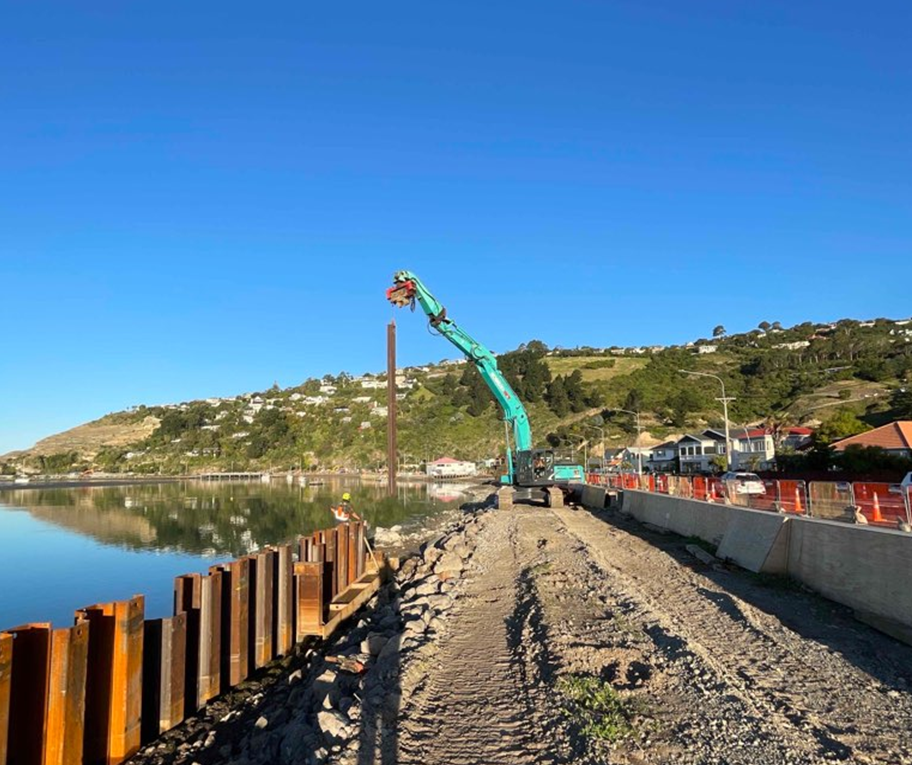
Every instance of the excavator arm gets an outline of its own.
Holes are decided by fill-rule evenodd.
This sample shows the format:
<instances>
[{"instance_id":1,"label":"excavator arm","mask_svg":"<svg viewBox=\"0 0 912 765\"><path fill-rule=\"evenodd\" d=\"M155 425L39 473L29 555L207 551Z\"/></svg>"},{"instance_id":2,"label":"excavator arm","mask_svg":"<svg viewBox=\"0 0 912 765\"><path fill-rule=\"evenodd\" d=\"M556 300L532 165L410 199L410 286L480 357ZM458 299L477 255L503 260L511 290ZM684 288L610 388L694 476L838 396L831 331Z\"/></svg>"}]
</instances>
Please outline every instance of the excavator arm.
<instances>
[{"instance_id":1,"label":"excavator arm","mask_svg":"<svg viewBox=\"0 0 912 765\"><path fill-rule=\"evenodd\" d=\"M483 345L475 340L452 320L447 315L445 308L424 285L416 275L408 271L399 271L394 276L394 285L387 290L387 299L396 307L410 305L413 309L416 302L428 316L430 326L442 335L461 351L474 365L491 391L503 412L504 418L511 430L513 443L517 452L529 452L532 448L532 436L528 416L522 403L499 369L494 354ZM507 448L507 482L512 484L514 467L509 442Z\"/></svg>"}]
</instances>

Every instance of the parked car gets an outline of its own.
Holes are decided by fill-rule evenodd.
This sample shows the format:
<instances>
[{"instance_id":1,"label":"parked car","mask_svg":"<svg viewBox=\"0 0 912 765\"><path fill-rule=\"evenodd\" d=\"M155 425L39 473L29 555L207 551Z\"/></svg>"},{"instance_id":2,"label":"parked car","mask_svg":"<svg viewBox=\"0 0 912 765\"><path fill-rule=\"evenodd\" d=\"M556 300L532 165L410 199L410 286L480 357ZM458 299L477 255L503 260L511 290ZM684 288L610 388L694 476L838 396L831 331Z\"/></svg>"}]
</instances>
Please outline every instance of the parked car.
<instances>
[{"instance_id":1,"label":"parked car","mask_svg":"<svg viewBox=\"0 0 912 765\"><path fill-rule=\"evenodd\" d=\"M740 494L757 495L766 493L766 489L761 479L756 474L747 472L731 471L722 475L721 479L727 487L732 487L735 493Z\"/></svg>"}]
</instances>

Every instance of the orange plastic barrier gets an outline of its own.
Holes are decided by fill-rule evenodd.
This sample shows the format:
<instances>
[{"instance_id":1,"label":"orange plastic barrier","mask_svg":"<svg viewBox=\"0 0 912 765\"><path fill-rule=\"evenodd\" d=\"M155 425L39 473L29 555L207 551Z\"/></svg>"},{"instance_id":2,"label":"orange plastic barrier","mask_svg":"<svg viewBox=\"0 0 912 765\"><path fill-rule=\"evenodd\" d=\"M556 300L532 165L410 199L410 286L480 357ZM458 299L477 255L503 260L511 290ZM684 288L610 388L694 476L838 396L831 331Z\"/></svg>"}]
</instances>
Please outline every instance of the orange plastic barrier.
<instances>
[{"instance_id":1,"label":"orange plastic barrier","mask_svg":"<svg viewBox=\"0 0 912 765\"><path fill-rule=\"evenodd\" d=\"M898 520L908 520L907 508L901 485L885 483L869 483L855 482L853 486L856 506L860 507L862 513L870 524L896 527Z\"/></svg>"}]
</instances>

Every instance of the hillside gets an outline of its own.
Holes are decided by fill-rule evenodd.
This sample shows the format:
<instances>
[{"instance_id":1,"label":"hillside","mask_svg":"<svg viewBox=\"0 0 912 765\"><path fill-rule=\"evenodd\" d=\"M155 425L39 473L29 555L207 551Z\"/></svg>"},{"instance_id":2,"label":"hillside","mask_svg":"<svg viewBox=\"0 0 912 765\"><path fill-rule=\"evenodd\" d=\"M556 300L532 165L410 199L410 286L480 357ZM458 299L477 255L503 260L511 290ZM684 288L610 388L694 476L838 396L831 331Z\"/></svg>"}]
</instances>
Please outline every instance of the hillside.
<instances>
[{"instance_id":1,"label":"hillside","mask_svg":"<svg viewBox=\"0 0 912 765\"><path fill-rule=\"evenodd\" d=\"M537 442L561 448L599 444L605 431L607 447L631 443L636 432L632 416L609 411L620 407L641 412L642 443L653 443L690 429L721 425L716 381L683 376L680 369L716 374L725 379L732 423L818 424L837 414L852 414L873 425L897 416L909 416L909 395L901 391L912 384L912 321L881 319L861 322L848 319L825 325L807 323L789 328L769 323L752 332L727 336L721 326L714 330L715 338L673 347L549 349L535 340L499 357L502 369L528 408ZM382 468L385 464L386 420L386 375L342 375L308 380L295 387L153 407L139 406L39 441L33 448L0 457L0 469L9 474L17 471L63 473L88 469L137 473L182 473L208 470ZM411 466L444 454L476 460L494 457L502 451L503 427L492 398L474 368L461 361L399 370L398 385L400 463Z\"/></svg>"}]
</instances>

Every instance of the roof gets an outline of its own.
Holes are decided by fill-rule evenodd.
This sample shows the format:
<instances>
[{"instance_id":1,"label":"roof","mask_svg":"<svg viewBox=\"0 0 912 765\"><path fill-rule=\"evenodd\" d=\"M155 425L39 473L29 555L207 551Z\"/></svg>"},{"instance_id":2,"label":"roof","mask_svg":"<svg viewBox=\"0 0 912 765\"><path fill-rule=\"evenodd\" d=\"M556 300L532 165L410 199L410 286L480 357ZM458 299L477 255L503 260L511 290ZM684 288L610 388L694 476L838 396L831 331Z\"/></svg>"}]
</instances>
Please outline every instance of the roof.
<instances>
[{"instance_id":1,"label":"roof","mask_svg":"<svg viewBox=\"0 0 912 765\"><path fill-rule=\"evenodd\" d=\"M893 422L870 431L846 438L833 443L833 448L838 451L842 451L849 446L856 445L868 447L873 446L889 450L907 449L912 450L912 419Z\"/></svg>"},{"instance_id":2,"label":"roof","mask_svg":"<svg viewBox=\"0 0 912 765\"><path fill-rule=\"evenodd\" d=\"M809 436L813 434L813 430L811 428L803 427L792 427L787 430L789 435L796 435Z\"/></svg>"},{"instance_id":3,"label":"roof","mask_svg":"<svg viewBox=\"0 0 912 765\"><path fill-rule=\"evenodd\" d=\"M435 465L450 464L457 464L462 462L462 461L447 457L442 457L430 463Z\"/></svg>"}]
</instances>

